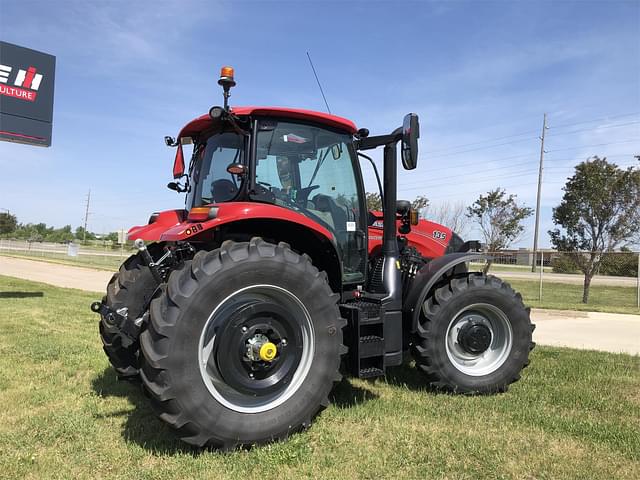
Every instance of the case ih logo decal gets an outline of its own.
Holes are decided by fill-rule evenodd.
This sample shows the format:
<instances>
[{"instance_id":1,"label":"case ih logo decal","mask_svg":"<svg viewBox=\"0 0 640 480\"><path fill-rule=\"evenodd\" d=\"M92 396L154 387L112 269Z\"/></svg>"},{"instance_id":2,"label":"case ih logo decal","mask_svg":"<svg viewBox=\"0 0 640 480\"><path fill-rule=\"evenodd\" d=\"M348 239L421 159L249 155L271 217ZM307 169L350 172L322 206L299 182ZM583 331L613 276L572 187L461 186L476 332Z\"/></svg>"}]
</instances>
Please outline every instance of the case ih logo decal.
<instances>
[{"instance_id":1,"label":"case ih logo decal","mask_svg":"<svg viewBox=\"0 0 640 480\"><path fill-rule=\"evenodd\" d=\"M43 79L43 75L37 72L36 68L31 66L26 69L16 69L11 66L0 64L0 95L8 96L33 102L36 100L38 90ZM17 71L14 77L11 73Z\"/></svg>"}]
</instances>

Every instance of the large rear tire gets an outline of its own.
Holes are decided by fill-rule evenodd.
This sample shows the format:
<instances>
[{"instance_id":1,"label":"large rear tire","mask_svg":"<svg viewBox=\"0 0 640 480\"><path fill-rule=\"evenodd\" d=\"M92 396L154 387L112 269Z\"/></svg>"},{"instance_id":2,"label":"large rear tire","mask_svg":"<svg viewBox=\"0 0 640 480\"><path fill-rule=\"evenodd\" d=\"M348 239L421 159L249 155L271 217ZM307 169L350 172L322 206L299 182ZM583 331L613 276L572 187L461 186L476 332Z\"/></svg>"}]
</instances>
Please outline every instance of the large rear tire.
<instances>
[{"instance_id":1,"label":"large rear tire","mask_svg":"<svg viewBox=\"0 0 640 480\"><path fill-rule=\"evenodd\" d=\"M506 391L509 385L519 379L521 370L529 364L528 355L533 348L532 333L535 327L530 320L529 309L524 306L521 295L517 293L506 283L495 277L478 274L472 274L461 278L455 278L436 289L427 297L422 306L419 326L413 340L412 352L418 368L425 373L430 384L437 389L463 393L492 393Z\"/></svg>"},{"instance_id":2,"label":"large rear tire","mask_svg":"<svg viewBox=\"0 0 640 480\"><path fill-rule=\"evenodd\" d=\"M115 311L126 307L128 318L137 319L145 313L145 308L157 288L157 284L150 270L144 263L139 254L133 254L120 267L118 272L113 275L107 286L107 293L103 298L103 303ZM127 378L135 378L138 374L139 363L138 359L139 345L138 341L126 347L122 345L121 339L118 328L110 323L102 314L99 323L99 330L104 350L110 362L120 377ZM147 248L155 259L161 252L161 245L153 244Z\"/></svg>"},{"instance_id":3,"label":"large rear tire","mask_svg":"<svg viewBox=\"0 0 640 480\"><path fill-rule=\"evenodd\" d=\"M229 449L237 446L259 444L286 437L291 433L309 426L314 416L329 403L328 396L335 382L340 380L340 357L345 351L342 329L346 323L341 317L337 305L338 295L331 291L325 275L313 266L308 256L295 254L285 242L275 245L254 237L249 243L224 242L220 248L210 252L199 252L185 268L170 275L166 291L151 303L149 327L141 334L141 379L162 419L175 429L181 439L192 445Z\"/></svg>"}]
</instances>

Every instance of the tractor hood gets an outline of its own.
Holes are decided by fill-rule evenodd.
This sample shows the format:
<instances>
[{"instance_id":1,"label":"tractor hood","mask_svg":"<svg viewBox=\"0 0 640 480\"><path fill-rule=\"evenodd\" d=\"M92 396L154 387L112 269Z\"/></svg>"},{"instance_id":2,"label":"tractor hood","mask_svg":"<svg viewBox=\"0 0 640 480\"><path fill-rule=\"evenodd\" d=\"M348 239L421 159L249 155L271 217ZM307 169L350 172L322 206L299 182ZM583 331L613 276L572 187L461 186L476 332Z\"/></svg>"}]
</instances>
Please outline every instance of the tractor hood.
<instances>
[{"instance_id":1,"label":"tractor hood","mask_svg":"<svg viewBox=\"0 0 640 480\"><path fill-rule=\"evenodd\" d=\"M421 255L428 258L440 257L446 253L453 240L457 235L448 228L442 225L427 220L421 219L417 225L413 226L410 233L406 235L409 246L416 248ZM369 227L368 234L369 249L370 255L374 255L382 249L383 213L378 211L373 211ZM397 225L399 228L401 223L399 219Z\"/></svg>"}]
</instances>

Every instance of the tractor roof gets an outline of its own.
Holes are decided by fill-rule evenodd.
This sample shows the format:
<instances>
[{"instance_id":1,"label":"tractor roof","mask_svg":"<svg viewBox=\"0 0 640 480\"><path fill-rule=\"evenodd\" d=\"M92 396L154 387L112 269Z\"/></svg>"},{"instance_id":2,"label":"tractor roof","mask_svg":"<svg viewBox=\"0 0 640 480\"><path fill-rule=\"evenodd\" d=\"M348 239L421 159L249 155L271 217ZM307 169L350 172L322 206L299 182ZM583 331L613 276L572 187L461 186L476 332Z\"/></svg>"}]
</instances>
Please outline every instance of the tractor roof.
<instances>
[{"instance_id":1,"label":"tractor roof","mask_svg":"<svg viewBox=\"0 0 640 480\"><path fill-rule=\"evenodd\" d=\"M234 114L241 116L250 115L283 117L311 121L323 124L346 131L347 133L354 134L357 130L356 125L351 121L345 118L321 112L308 110L279 107L265 107L250 106L246 107L233 107L232 110ZM193 120L184 126L180 132L178 138L187 137L201 131L211 124L212 121L208 113Z\"/></svg>"}]
</instances>

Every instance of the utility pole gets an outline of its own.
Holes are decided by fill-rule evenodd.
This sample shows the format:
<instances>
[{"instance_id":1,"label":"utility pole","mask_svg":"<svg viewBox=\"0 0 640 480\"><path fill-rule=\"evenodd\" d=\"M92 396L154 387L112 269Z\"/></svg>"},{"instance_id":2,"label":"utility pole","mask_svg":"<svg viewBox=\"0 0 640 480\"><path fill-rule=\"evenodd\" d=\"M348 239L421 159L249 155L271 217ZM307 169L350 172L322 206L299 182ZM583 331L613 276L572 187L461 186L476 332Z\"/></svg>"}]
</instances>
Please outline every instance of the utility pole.
<instances>
[{"instance_id":1,"label":"utility pole","mask_svg":"<svg viewBox=\"0 0 640 480\"><path fill-rule=\"evenodd\" d=\"M539 171L537 193L537 197L535 217L535 229L534 236L533 255L532 272L536 272L536 267L538 248L538 240L540 216L541 190L542 182L544 153L545 153L544 147L545 133L548 128L546 121L548 116L544 112L542 132L540 137L541 143L539 167ZM543 265L540 266L543 270Z\"/></svg>"},{"instance_id":2,"label":"utility pole","mask_svg":"<svg viewBox=\"0 0 640 480\"><path fill-rule=\"evenodd\" d=\"M86 236L88 220L89 213L90 197L91 192L89 189L87 197L85 214L84 223L83 240L83 244L86 244Z\"/></svg>"}]
</instances>

